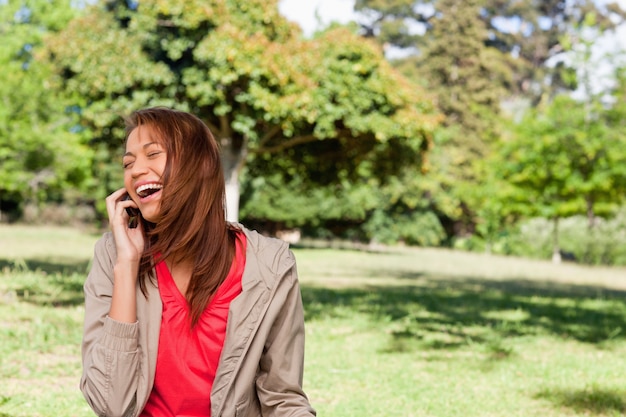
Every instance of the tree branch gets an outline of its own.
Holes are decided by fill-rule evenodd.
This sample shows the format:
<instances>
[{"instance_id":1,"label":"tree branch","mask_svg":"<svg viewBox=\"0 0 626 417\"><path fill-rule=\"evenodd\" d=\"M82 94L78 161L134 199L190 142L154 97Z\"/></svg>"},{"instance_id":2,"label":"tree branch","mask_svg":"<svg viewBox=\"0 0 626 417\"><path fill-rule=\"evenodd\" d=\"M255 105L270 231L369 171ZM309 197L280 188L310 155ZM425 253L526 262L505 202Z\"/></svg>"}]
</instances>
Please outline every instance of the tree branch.
<instances>
[{"instance_id":1,"label":"tree branch","mask_svg":"<svg viewBox=\"0 0 626 417\"><path fill-rule=\"evenodd\" d=\"M255 154L268 153L277 153L294 146L302 144L307 143L313 142L319 139L313 135L307 135L303 136L299 136L283 142L277 145L264 148L260 147L250 152Z\"/></svg>"},{"instance_id":2,"label":"tree branch","mask_svg":"<svg viewBox=\"0 0 626 417\"><path fill-rule=\"evenodd\" d=\"M219 116L220 128L221 136L224 137L230 137L232 136L232 132L228 118L226 115L221 115L223 116Z\"/></svg>"},{"instance_id":3,"label":"tree branch","mask_svg":"<svg viewBox=\"0 0 626 417\"><path fill-rule=\"evenodd\" d=\"M207 126L214 135L218 137L221 136L221 132L219 128L208 120L204 120L204 121Z\"/></svg>"},{"instance_id":4,"label":"tree branch","mask_svg":"<svg viewBox=\"0 0 626 417\"><path fill-rule=\"evenodd\" d=\"M259 149L263 148L274 136L282 130L281 126L278 124L274 126L260 139L259 144Z\"/></svg>"},{"instance_id":5,"label":"tree branch","mask_svg":"<svg viewBox=\"0 0 626 417\"><path fill-rule=\"evenodd\" d=\"M349 129L343 129L339 130L335 136L321 139L317 137L312 134L308 135L300 136L284 141L277 145L263 148L263 140L259 146L256 150L252 150L249 152L255 154L268 153L277 153L289 148L302 144L307 143L313 142L319 140L336 140L349 134L352 134Z\"/></svg>"}]
</instances>

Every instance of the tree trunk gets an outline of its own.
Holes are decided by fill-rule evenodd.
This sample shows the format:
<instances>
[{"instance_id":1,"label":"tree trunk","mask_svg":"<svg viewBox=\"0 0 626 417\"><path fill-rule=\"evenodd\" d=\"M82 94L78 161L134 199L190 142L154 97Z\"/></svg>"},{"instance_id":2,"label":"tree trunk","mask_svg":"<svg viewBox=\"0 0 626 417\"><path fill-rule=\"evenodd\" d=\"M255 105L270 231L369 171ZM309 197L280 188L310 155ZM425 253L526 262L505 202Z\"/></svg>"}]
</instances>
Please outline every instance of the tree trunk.
<instances>
[{"instance_id":1,"label":"tree trunk","mask_svg":"<svg viewBox=\"0 0 626 417\"><path fill-rule=\"evenodd\" d=\"M587 208L587 214L588 226L588 230L593 230L596 222L594 210L594 203L591 197L586 198Z\"/></svg>"},{"instance_id":2,"label":"tree trunk","mask_svg":"<svg viewBox=\"0 0 626 417\"><path fill-rule=\"evenodd\" d=\"M560 218L556 217L553 220L553 245L552 262L557 264L561 263L562 259L559 244L558 231L558 227L559 219Z\"/></svg>"},{"instance_id":3,"label":"tree trunk","mask_svg":"<svg viewBox=\"0 0 626 417\"><path fill-rule=\"evenodd\" d=\"M234 178L230 183L227 179L225 187L226 193L226 220L230 222L237 222L238 220L239 203L240 193L238 179L238 174L234 173Z\"/></svg>"},{"instance_id":4,"label":"tree trunk","mask_svg":"<svg viewBox=\"0 0 626 417\"><path fill-rule=\"evenodd\" d=\"M222 147L221 152L221 159L225 180L226 202L226 220L230 222L238 222L239 203L240 195L239 176L240 172L244 165L245 159L245 152L243 148L236 150L229 143ZM228 141L222 141L223 144Z\"/></svg>"},{"instance_id":5,"label":"tree trunk","mask_svg":"<svg viewBox=\"0 0 626 417\"><path fill-rule=\"evenodd\" d=\"M587 197L586 201L587 205L587 219L588 237L584 255L583 261L587 263L593 263L593 254L595 241L596 225L596 218L594 210L594 202L592 197Z\"/></svg>"}]
</instances>

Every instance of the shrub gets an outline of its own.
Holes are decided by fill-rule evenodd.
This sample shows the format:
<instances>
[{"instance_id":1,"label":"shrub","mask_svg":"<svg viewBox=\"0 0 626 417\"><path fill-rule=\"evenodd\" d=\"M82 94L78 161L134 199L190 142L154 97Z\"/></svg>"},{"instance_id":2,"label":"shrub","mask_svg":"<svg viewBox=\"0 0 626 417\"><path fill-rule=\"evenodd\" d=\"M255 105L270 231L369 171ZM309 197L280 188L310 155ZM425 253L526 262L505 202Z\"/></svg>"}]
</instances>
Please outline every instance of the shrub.
<instances>
[{"instance_id":1,"label":"shrub","mask_svg":"<svg viewBox=\"0 0 626 417\"><path fill-rule=\"evenodd\" d=\"M433 212L427 211L410 211L399 213L391 213L385 210L379 209L374 212L368 219L363 228L370 240L387 244L391 244L402 242L409 245L428 246L440 246L446 238L445 232L438 218Z\"/></svg>"},{"instance_id":2,"label":"shrub","mask_svg":"<svg viewBox=\"0 0 626 417\"><path fill-rule=\"evenodd\" d=\"M71 205L67 204L47 204L39 206L31 204L27 204L24 209L22 217L22 221L28 224L67 225L76 226L92 224L96 221L96 213L93 207L83 204Z\"/></svg>"},{"instance_id":3,"label":"shrub","mask_svg":"<svg viewBox=\"0 0 626 417\"><path fill-rule=\"evenodd\" d=\"M593 228L588 228L588 219L584 216L573 216L559 220L559 245L561 252L566 254L577 262L592 265L626 265L626 208L622 208L614 217L607 219L597 218ZM553 248L553 221L543 218L533 218L521 222L496 238L491 246L493 252L496 253L542 259L551 259ZM487 246L479 238L474 237L455 242L455 248L470 250L481 250Z\"/></svg>"}]
</instances>

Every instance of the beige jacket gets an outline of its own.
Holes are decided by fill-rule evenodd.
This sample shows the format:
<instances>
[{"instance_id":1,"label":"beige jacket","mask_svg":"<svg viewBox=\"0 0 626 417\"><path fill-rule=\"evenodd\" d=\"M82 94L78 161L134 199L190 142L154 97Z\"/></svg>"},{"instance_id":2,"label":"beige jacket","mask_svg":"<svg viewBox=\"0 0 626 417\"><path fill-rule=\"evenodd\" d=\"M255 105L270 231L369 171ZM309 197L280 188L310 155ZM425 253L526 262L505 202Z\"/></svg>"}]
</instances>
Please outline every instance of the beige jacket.
<instances>
[{"instance_id":1,"label":"beige jacket","mask_svg":"<svg viewBox=\"0 0 626 417\"><path fill-rule=\"evenodd\" d=\"M279 240L265 237L243 228L247 238L246 262L242 280L242 293L230 304L225 341L211 395L211 417L283 417L316 416L302 388L304 348L304 329L303 310L294 257L287 244ZM111 233L106 233L96 244L92 267L84 285L85 299L85 319L82 349L83 371L80 387L87 401L98 416L138 416L146 403L154 382L155 370L162 306L158 288L150 284L148 300L137 290L137 322L130 324L115 321L107 316L113 289L113 267L116 257L115 244Z\"/></svg>"}]
</instances>

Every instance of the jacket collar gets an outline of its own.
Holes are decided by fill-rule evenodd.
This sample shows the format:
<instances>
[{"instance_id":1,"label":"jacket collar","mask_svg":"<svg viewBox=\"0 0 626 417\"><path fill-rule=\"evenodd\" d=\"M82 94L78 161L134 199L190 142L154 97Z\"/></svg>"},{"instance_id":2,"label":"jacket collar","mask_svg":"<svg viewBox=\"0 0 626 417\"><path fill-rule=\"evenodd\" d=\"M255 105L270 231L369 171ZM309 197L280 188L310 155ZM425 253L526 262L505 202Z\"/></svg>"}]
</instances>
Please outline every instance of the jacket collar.
<instances>
[{"instance_id":1,"label":"jacket collar","mask_svg":"<svg viewBox=\"0 0 626 417\"><path fill-rule=\"evenodd\" d=\"M247 239L246 262L246 267L242 279L242 290L246 291L257 285L262 283L268 289L274 287L277 277L281 277L295 264L295 260L293 256L286 256L285 252L289 252L289 245L285 242L281 240L264 236L255 231L246 228L240 224L236 223L233 226L243 231ZM255 264L248 266L248 262Z\"/></svg>"}]
</instances>

